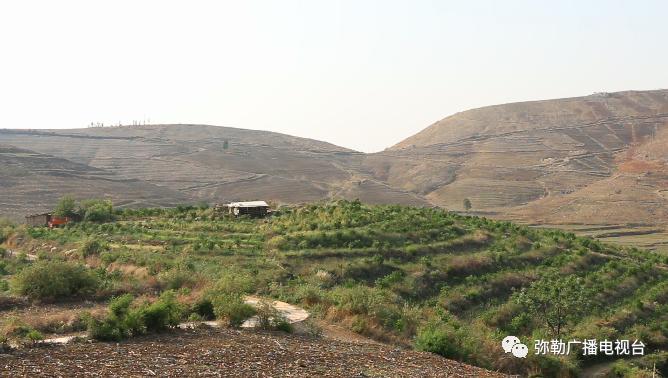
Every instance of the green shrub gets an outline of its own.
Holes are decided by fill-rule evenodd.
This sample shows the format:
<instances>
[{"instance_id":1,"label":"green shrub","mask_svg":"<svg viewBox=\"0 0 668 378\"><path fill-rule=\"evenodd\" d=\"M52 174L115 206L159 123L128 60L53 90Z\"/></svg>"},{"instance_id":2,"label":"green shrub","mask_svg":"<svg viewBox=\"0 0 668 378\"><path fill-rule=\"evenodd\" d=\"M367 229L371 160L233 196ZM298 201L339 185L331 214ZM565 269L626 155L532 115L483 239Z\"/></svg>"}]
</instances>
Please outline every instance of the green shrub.
<instances>
[{"instance_id":1,"label":"green shrub","mask_svg":"<svg viewBox=\"0 0 668 378\"><path fill-rule=\"evenodd\" d=\"M18 318L14 317L10 317L4 321L2 333L0 336L0 344L7 343L10 339L22 344L28 343L33 344L38 341L43 339L43 335L38 331Z\"/></svg>"},{"instance_id":2,"label":"green shrub","mask_svg":"<svg viewBox=\"0 0 668 378\"><path fill-rule=\"evenodd\" d=\"M214 311L217 319L226 319L231 327L241 327L241 325L255 314L255 308L252 306L244 302L243 297L236 295L227 295L218 296L214 302Z\"/></svg>"},{"instance_id":3,"label":"green shrub","mask_svg":"<svg viewBox=\"0 0 668 378\"><path fill-rule=\"evenodd\" d=\"M329 293L334 302L341 309L352 314L372 315L384 307L393 306L397 300L396 296L389 291L375 288L371 288L363 285L355 285L351 287L336 287Z\"/></svg>"},{"instance_id":4,"label":"green shrub","mask_svg":"<svg viewBox=\"0 0 668 378\"><path fill-rule=\"evenodd\" d=\"M318 338L322 337L323 333L323 330L311 317L304 322L302 323L304 328L305 334L311 337Z\"/></svg>"},{"instance_id":5,"label":"green shrub","mask_svg":"<svg viewBox=\"0 0 668 378\"><path fill-rule=\"evenodd\" d=\"M242 296L237 294L224 294L214 298L213 302L216 318L226 320L231 327L239 327L248 319L253 316L256 312L254 307L245 303Z\"/></svg>"},{"instance_id":6,"label":"green shrub","mask_svg":"<svg viewBox=\"0 0 668 378\"><path fill-rule=\"evenodd\" d=\"M400 282L403 280L405 273L402 271L397 270L383 277L376 280L376 285L382 288L388 288L395 284Z\"/></svg>"},{"instance_id":7,"label":"green shrub","mask_svg":"<svg viewBox=\"0 0 668 378\"><path fill-rule=\"evenodd\" d=\"M288 333L292 333L294 332L294 328L292 324L288 321L285 319L283 319L278 321L274 322L274 329L280 331Z\"/></svg>"},{"instance_id":8,"label":"green shrub","mask_svg":"<svg viewBox=\"0 0 668 378\"><path fill-rule=\"evenodd\" d=\"M107 250L108 248L106 244L95 238L87 238L82 244L80 248L80 253L81 257L86 258L94 255L98 255L102 252Z\"/></svg>"},{"instance_id":9,"label":"green shrub","mask_svg":"<svg viewBox=\"0 0 668 378\"><path fill-rule=\"evenodd\" d=\"M196 302L195 303L190 311L194 314L197 314L201 319L206 320L211 320L215 319L216 315L215 316L214 306L210 299L203 298Z\"/></svg>"},{"instance_id":10,"label":"green shrub","mask_svg":"<svg viewBox=\"0 0 668 378\"><path fill-rule=\"evenodd\" d=\"M103 341L118 341L128 337L143 334L149 332L156 332L177 326L182 318L183 310L182 306L176 301L176 297L174 291L169 291L162 294L158 300L152 303L145 303L132 308L134 300L133 296L128 294L112 299L109 305L109 312L104 319L98 320L91 317L88 321L88 333L91 338Z\"/></svg>"},{"instance_id":11,"label":"green shrub","mask_svg":"<svg viewBox=\"0 0 668 378\"><path fill-rule=\"evenodd\" d=\"M454 334L454 331L443 326L429 325L419 330L415 340L415 345L416 349L437 354L449 358L458 358L460 354L459 350L460 346Z\"/></svg>"},{"instance_id":12,"label":"green shrub","mask_svg":"<svg viewBox=\"0 0 668 378\"><path fill-rule=\"evenodd\" d=\"M54 211L54 215L61 217L74 217L77 215L76 208L76 202L72 196L63 196L59 201Z\"/></svg>"},{"instance_id":13,"label":"green shrub","mask_svg":"<svg viewBox=\"0 0 668 378\"><path fill-rule=\"evenodd\" d=\"M126 294L121 296L114 298L110 301L109 308L110 313L115 316L121 318L125 316L129 311L130 307L135 298L130 294Z\"/></svg>"},{"instance_id":14,"label":"green shrub","mask_svg":"<svg viewBox=\"0 0 668 378\"><path fill-rule=\"evenodd\" d=\"M99 285L99 280L92 271L84 266L67 262L55 261L39 261L33 265L22 270L13 280L13 285L16 292L20 294L36 300L53 300L76 296L87 296L93 294Z\"/></svg>"},{"instance_id":15,"label":"green shrub","mask_svg":"<svg viewBox=\"0 0 668 378\"><path fill-rule=\"evenodd\" d=\"M104 319L100 321L91 317L88 318L88 334L90 338L102 341L118 341L132 335L126 324L126 318L130 310L130 307L134 299L133 295L126 294L119 297L113 298L109 304L109 313ZM135 331L138 328L135 324Z\"/></svg>"},{"instance_id":16,"label":"green shrub","mask_svg":"<svg viewBox=\"0 0 668 378\"><path fill-rule=\"evenodd\" d=\"M0 353L5 353L11 350L11 346L10 346L8 338L0 335Z\"/></svg>"},{"instance_id":17,"label":"green shrub","mask_svg":"<svg viewBox=\"0 0 668 378\"><path fill-rule=\"evenodd\" d=\"M129 333L122 320L116 317L109 316L100 321L90 317L88 323L87 331L90 338L101 341L119 341L129 336Z\"/></svg>"},{"instance_id":18,"label":"green shrub","mask_svg":"<svg viewBox=\"0 0 668 378\"><path fill-rule=\"evenodd\" d=\"M114 220L113 211L113 205L111 201L107 200L87 200L82 203L80 212L84 220L88 222L108 222Z\"/></svg>"},{"instance_id":19,"label":"green shrub","mask_svg":"<svg viewBox=\"0 0 668 378\"><path fill-rule=\"evenodd\" d=\"M269 330L280 330L289 333L293 333L293 327L289 322L287 318L268 301L261 301L257 306L256 310L257 326L262 329Z\"/></svg>"},{"instance_id":20,"label":"green shrub","mask_svg":"<svg viewBox=\"0 0 668 378\"><path fill-rule=\"evenodd\" d=\"M159 300L147 306L141 306L139 314L142 318L147 331L152 332L161 331L178 325L183 313L183 308L176 300L176 294L172 291L167 291L160 296Z\"/></svg>"},{"instance_id":21,"label":"green shrub","mask_svg":"<svg viewBox=\"0 0 668 378\"><path fill-rule=\"evenodd\" d=\"M44 339L43 335L38 331L33 329L34 330L31 330L27 333L25 338L33 343Z\"/></svg>"}]
</instances>

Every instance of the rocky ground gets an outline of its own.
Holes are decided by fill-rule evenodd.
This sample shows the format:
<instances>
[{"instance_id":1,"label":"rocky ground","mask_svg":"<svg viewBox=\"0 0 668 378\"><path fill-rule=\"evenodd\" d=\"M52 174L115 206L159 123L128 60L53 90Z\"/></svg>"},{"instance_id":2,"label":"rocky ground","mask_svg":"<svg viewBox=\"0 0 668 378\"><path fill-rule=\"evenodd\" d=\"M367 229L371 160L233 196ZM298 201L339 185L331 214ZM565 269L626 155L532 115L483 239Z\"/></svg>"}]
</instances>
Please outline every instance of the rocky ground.
<instances>
[{"instance_id":1,"label":"rocky ground","mask_svg":"<svg viewBox=\"0 0 668 378\"><path fill-rule=\"evenodd\" d=\"M15 377L56 376L60 377L83 376L97 377L180 376L285 377L502 377L502 374L487 371L442 358L432 354L398 349L383 344L336 341L331 339L247 330L215 329L202 327L197 329L175 331L162 334L135 338L121 343L86 342L28 348L0 354L0 376Z\"/></svg>"}]
</instances>

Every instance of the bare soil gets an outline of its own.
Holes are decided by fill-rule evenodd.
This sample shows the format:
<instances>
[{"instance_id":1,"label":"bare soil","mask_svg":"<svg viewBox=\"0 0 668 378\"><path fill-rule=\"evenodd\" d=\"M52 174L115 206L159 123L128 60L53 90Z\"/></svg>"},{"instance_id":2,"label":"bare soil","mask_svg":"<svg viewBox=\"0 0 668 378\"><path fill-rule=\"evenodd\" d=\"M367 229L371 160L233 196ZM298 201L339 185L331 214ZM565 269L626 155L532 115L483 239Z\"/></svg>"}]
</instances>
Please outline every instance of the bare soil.
<instances>
[{"instance_id":1,"label":"bare soil","mask_svg":"<svg viewBox=\"0 0 668 378\"><path fill-rule=\"evenodd\" d=\"M6 354L0 354L0 376L14 377L59 376L121 377L166 376L288 377L500 377L505 375L469 366L428 353L403 350L375 343L351 343L328 339L259 331L201 328L189 330L177 330L161 334L135 338L121 343L73 343L62 346L47 346L16 350Z\"/></svg>"}]
</instances>

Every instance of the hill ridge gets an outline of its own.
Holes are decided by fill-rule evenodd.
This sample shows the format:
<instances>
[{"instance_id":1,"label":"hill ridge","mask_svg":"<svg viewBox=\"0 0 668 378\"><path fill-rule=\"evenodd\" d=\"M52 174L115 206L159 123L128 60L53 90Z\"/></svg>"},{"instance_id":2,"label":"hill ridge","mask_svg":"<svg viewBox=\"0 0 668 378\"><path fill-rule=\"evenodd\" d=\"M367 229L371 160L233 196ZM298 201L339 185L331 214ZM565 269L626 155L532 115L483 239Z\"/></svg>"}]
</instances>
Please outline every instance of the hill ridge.
<instances>
[{"instance_id":1,"label":"hill ridge","mask_svg":"<svg viewBox=\"0 0 668 378\"><path fill-rule=\"evenodd\" d=\"M300 203L338 198L359 199L372 203L395 203L424 206L439 206L462 211L465 198L471 202L473 211L525 222L603 224L645 223L668 224L668 170L664 167L668 159L662 152L668 140L668 89L645 91L626 91L550 100L528 101L487 106L453 114L381 152L366 154L325 142L278 133L219 126L186 124L134 126L57 130L0 130L0 142L14 145L112 172L119 176L153 184L181 194L186 201L220 202L260 197L277 203ZM596 215L609 208L620 208L604 219Z\"/></svg>"}]
</instances>

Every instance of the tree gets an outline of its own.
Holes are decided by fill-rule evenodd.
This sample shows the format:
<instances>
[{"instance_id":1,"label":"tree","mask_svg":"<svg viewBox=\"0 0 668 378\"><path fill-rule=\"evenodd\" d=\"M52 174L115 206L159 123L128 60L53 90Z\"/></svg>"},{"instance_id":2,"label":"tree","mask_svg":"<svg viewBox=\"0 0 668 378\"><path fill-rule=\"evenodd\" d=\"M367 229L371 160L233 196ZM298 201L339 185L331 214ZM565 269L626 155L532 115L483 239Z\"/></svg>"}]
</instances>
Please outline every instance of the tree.
<instances>
[{"instance_id":1,"label":"tree","mask_svg":"<svg viewBox=\"0 0 668 378\"><path fill-rule=\"evenodd\" d=\"M73 197L69 196L63 196L59 201L54 211L54 215L61 217L72 217L76 215L76 202Z\"/></svg>"},{"instance_id":2,"label":"tree","mask_svg":"<svg viewBox=\"0 0 668 378\"><path fill-rule=\"evenodd\" d=\"M583 280L575 275L561 276L555 272L551 272L540 280L533 283L530 287L522 289L516 297L518 303L524 306L528 313L541 320L556 338L560 337L564 329L569 323L578 319L587 311L590 304L591 291L583 286Z\"/></svg>"},{"instance_id":3,"label":"tree","mask_svg":"<svg viewBox=\"0 0 668 378\"><path fill-rule=\"evenodd\" d=\"M80 211L83 216L85 221L94 222L105 222L113 220L113 203L109 200L88 200L83 202Z\"/></svg>"},{"instance_id":4,"label":"tree","mask_svg":"<svg viewBox=\"0 0 668 378\"><path fill-rule=\"evenodd\" d=\"M472 204L469 198L465 198L463 202L464 209L467 211L468 211L472 208Z\"/></svg>"}]
</instances>

